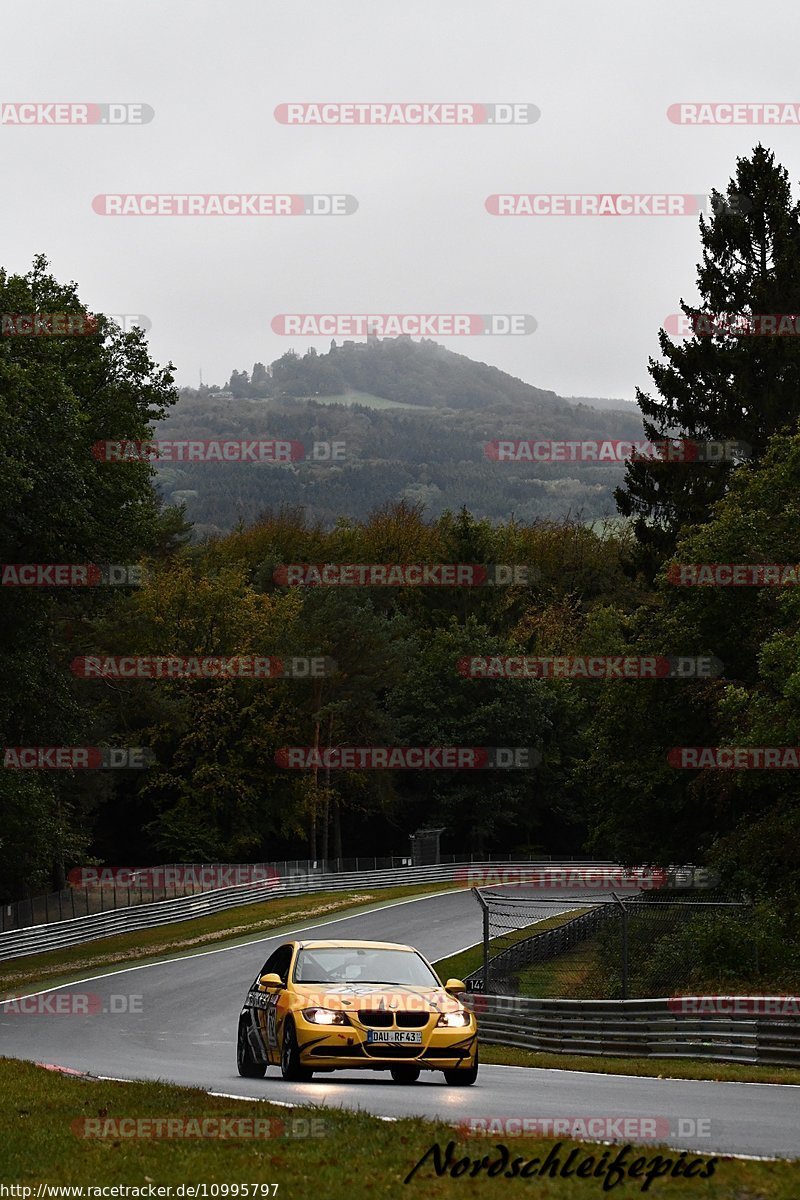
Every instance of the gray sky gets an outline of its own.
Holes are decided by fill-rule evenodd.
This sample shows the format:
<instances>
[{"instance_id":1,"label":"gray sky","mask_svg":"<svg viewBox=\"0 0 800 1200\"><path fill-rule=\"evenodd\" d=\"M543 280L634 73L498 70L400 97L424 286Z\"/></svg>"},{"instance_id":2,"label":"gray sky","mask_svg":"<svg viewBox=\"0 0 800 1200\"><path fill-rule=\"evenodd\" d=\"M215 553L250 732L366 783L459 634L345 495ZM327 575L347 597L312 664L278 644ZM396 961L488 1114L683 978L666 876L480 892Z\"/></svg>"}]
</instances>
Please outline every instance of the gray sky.
<instances>
[{"instance_id":1,"label":"gray sky","mask_svg":"<svg viewBox=\"0 0 800 1200\"><path fill-rule=\"evenodd\" d=\"M2 265L23 272L36 252L45 251L60 278L78 280L84 302L98 311L148 314L155 359L175 362L179 383L223 382L231 371L311 343L271 333L275 313L454 312L534 314L540 328L529 337L450 337L444 345L563 394L632 397L634 385L647 383L646 364L662 320L693 296L699 244L696 217L493 218L483 202L493 192L706 192L724 187L736 162L760 140L777 151L795 186L800 175L800 127L682 127L668 122L665 109L676 101L800 101L796 81L800 11L784 5L773 19L742 0L675 0L664 6L641 0L556 0L369 0L233 0L225 5L207 0L140 0L133 6L101 0L44 0L28 8L5 0L2 11L3 101L140 101L154 106L156 119L143 127L0 127ZM359 198L359 212L342 218L111 218L96 216L90 204L97 192L347 192ZM440 127L284 126L272 114L283 101L529 101L543 112L533 125Z\"/></svg>"}]
</instances>

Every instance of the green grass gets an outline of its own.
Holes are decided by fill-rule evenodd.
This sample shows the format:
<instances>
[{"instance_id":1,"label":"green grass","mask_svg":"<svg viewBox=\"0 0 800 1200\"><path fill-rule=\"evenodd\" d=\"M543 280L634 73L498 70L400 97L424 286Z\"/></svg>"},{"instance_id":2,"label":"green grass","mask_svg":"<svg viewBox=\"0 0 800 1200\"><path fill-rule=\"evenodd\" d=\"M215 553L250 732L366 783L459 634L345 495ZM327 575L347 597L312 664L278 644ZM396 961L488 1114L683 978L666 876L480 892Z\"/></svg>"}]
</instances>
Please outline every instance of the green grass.
<instances>
[{"instance_id":1,"label":"green grass","mask_svg":"<svg viewBox=\"0 0 800 1200\"><path fill-rule=\"evenodd\" d=\"M603 967L600 951L600 944L596 938L590 938L553 959L523 968L518 975L518 987L520 995L542 998L590 998L592 994L592 984L595 983L596 998L603 998L608 994L599 981L599 974Z\"/></svg>"},{"instance_id":2,"label":"green grass","mask_svg":"<svg viewBox=\"0 0 800 1200\"><path fill-rule=\"evenodd\" d=\"M557 957L522 969L517 975L518 994L539 998L592 999L619 998L621 951L618 932L607 927ZM637 978L637 967L648 961L660 939L669 936L670 931L661 924L656 911L637 924L635 939L631 937L629 948L631 969L629 994L633 997L672 994L780 995L796 991L796 982L782 974L776 976L767 972L756 977L743 973L694 967L690 973L681 973L679 966L655 984L651 977Z\"/></svg>"},{"instance_id":3,"label":"green grass","mask_svg":"<svg viewBox=\"0 0 800 1200\"><path fill-rule=\"evenodd\" d=\"M561 925L590 910L586 908L577 908L567 912L539 921L491 940L489 944L490 956L515 943ZM478 943L456 954L440 960L433 965L443 979L451 977L462 979L480 968L483 962L483 943Z\"/></svg>"},{"instance_id":4,"label":"green grass","mask_svg":"<svg viewBox=\"0 0 800 1200\"><path fill-rule=\"evenodd\" d=\"M481 1043L481 1058L484 1063L650 1077L665 1077L705 1080L800 1084L800 1069L713 1062L706 1060L641 1058L561 1054ZM519 995L541 998L581 995L579 988L598 964L599 942L590 940L553 960L523 969L519 974ZM452 977L463 979L482 965L482 943L433 964L443 980ZM578 909L536 923L536 933L556 927L588 910ZM497 950L531 935L533 927L529 926L490 942L490 950Z\"/></svg>"},{"instance_id":5,"label":"green grass","mask_svg":"<svg viewBox=\"0 0 800 1200\"><path fill-rule=\"evenodd\" d=\"M160 1083L113 1083L47 1072L28 1063L0 1059L0 1085L6 1101L0 1109L0 1181L34 1188L39 1184L155 1187L182 1184L278 1184L277 1200L333 1200L464 1197L483 1198L531 1193L518 1181L449 1176L437 1177L429 1164L421 1168L407 1185L404 1179L434 1143L454 1142L454 1158L496 1159L499 1138L466 1137L442 1123L416 1119L389 1122L332 1108L299 1107L291 1110L259 1101L234 1101ZM795 1164L720 1159L710 1180L657 1179L645 1194L665 1200L700 1196L705 1200L798 1200L798 1169ZM162 1118L177 1117L197 1120L243 1118L280 1123L290 1132L322 1127L322 1137L289 1137L273 1126L274 1137L182 1140L80 1137L84 1119ZM604 1195L599 1180L533 1178L534 1194L552 1200ZM512 1157L544 1159L554 1143L553 1139L505 1138ZM597 1160L606 1149L611 1159L618 1149L564 1140L560 1154L562 1162L573 1148ZM615 1187L612 1194L622 1200L642 1196L642 1179ZM658 1150L648 1145L639 1154L651 1160ZM679 1153L663 1151L673 1163Z\"/></svg>"},{"instance_id":6,"label":"green grass","mask_svg":"<svg viewBox=\"0 0 800 1200\"><path fill-rule=\"evenodd\" d=\"M67 949L26 956L6 961L0 968L0 992L16 992L27 986L51 985L119 964L122 970L131 963L187 951L200 950L226 942L244 942L278 929L326 920L343 911L367 908L397 900L457 889L460 883L416 885L346 893L318 893L297 897L279 897L251 905L230 909L202 918L104 938Z\"/></svg>"},{"instance_id":7,"label":"green grass","mask_svg":"<svg viewBox=\"0 0 800 1200\"><path fill-rule=\"evenodd\" d=\"M769 1083L800 1085L800 1068L761 1066L735 1063L721 1063L704 1059L642 1058L553 1053L488 1044L482 1040L480 1054L482 1063L550 1069L599 1072L611 1075L633 1075L645 1077Z\"/></svg>"}]
</instances>

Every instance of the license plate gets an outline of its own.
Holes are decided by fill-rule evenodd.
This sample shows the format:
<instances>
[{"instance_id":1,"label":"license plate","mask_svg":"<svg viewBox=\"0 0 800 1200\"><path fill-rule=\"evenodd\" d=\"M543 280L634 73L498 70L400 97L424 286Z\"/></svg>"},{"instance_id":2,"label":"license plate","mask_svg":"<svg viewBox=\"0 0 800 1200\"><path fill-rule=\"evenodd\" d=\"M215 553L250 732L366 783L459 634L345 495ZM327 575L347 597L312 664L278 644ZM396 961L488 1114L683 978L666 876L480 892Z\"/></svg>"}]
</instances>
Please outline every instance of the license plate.
<instances>
[{"instance_id":1,"label":"license plate","mask_svg":"<svg viewBox=\"0 0 800 1200\"><path fill-rule=\"evenodd\" d=\"M401 1044L422 1044L422 1033L402 1030L367 1030L367 1043Z\"/></svg>"}]
</instances>

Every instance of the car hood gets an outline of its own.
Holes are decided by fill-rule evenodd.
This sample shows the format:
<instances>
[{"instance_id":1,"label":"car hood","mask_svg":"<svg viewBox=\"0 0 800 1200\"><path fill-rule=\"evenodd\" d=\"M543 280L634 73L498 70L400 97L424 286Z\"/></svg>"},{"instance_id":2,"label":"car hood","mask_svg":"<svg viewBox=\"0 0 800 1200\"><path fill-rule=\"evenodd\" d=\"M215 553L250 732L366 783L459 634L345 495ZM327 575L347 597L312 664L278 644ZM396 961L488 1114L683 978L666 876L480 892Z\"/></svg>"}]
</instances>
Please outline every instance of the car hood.
<instances>
[{"instance_id":1,"label":"car hood","mask_svg":"<svg viewBox=\"0 0 800 1200\"><path fill-rule=\"evenodd\" d=\"M315 1006L345 1011L372 1010L427 1012L443 1012L459 1010L464 1006L442 988L429 988L409 986L349 983L351 984L293 984L293 991L306 1007Z\"/></svg>"}]
</instances>

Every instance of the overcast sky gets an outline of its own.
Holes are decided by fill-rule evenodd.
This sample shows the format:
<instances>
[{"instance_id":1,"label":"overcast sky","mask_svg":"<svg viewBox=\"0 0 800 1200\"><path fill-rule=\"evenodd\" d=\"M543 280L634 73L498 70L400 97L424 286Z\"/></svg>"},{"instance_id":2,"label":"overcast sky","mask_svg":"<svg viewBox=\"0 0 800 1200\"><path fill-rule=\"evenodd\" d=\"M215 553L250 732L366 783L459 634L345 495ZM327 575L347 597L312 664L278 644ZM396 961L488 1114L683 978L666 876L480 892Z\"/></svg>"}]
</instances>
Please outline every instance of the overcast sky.
<instances>
[{"instance_id":1,"label":"overcast sky","mask_svg":"<svg viewBox=\"0 0 800 1200\"><path fill-rule=\"evenodd\" d=\"M669 123L665 109L677 101L800 101L797 67L800 11L785 5L773 17L744 0L676 0L661 6L650 0L403 0L227 0L139 0L135 5L103 0L44 0L28 7L5 0L2 11L2 95L5 101L144 102L156 113L143 127L1 127L0 264L24 272L36 252L45 251L59 277L78 281L85 304L97 311L146 314L152 322L150 344L157 361L174 361L180 384L222 383L231 372L311 342L272 334L269 322L278 313L448 312L532 313L539 325L531 336L442 338L446 346L562 394L628 397L647 380L646 363L663 319L695 295L696 217L496 218L485 212L484 198L495 192L632 192L703 193L725 186L736 164L760 140L775 149L796 187L800 171L800 127L685 127ZM542 110L538 123L511 127L303 127L278 124L272 110L284 101L528 101ZM94 214L94 195L121 192L348 193L358 197L358 213L340 218L110 218Z\"/></svg>"}]
</instances>

